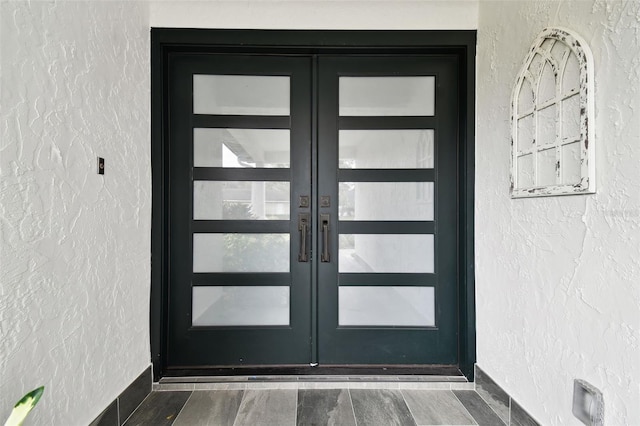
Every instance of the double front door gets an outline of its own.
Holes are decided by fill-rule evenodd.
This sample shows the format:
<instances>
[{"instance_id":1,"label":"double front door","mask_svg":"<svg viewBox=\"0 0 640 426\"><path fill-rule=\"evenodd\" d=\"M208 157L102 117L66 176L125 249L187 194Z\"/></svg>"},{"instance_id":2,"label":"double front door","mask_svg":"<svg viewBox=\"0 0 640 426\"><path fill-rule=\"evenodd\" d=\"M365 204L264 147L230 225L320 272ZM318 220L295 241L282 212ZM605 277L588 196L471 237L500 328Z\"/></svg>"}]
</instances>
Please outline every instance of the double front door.
<instances>
[{"instance_id":1,"label":"double front door","mask_svg":"<svg viewBox=\"0 0 640 426\"><path fill-rule=\"evenodd\" d=\"M168 61L167 107L169 150L168 228L169 260L167 331L167 368L246 365L456 364L458 355L457 159L458 137L458 63L455 56L240 55L199 53L171 55Z\"/></svg>"}]
</instances>

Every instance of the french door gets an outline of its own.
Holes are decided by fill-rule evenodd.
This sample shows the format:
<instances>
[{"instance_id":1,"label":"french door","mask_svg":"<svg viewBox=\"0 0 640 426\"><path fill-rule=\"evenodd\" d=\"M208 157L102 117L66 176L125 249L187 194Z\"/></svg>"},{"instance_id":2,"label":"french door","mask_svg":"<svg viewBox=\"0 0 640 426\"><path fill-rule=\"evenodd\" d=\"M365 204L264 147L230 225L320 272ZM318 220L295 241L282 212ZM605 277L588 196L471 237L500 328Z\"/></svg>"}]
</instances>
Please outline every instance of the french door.
<instances>
[{"instance_id":1,"label":"french door","mask_svg":"<svg viewBox=\"0 0 640 426\"><path fill-rule=\"evenodd\" d=\"M227 366L395 364L456 364L458 360L458 207L459 63L456 55L281 55L188 53L171 55L167 65L168 211L168 291L166 361L168 368Z\"/></svg>"}]
</instances>

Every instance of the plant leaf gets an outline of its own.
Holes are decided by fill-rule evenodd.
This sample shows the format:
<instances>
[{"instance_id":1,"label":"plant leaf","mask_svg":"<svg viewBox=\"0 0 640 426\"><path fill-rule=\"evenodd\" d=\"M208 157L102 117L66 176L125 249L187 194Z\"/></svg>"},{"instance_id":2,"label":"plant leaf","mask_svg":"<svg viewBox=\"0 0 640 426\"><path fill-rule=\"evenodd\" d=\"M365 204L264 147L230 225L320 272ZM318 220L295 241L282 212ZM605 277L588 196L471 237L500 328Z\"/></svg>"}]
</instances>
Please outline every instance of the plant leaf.
<instances>
[{"instance_id":1,"label":"plant leaf","mask_svg":"<svg viewBox=\"0 0 640 426\"><path fill-rule=\"evenodd\" d=\"M16 403L12 412L6 422L4 426L21 426L29 413L35 406L40 399L44 391L44 386L42 386L28 393Z\"/></svg>"}]
</instances>

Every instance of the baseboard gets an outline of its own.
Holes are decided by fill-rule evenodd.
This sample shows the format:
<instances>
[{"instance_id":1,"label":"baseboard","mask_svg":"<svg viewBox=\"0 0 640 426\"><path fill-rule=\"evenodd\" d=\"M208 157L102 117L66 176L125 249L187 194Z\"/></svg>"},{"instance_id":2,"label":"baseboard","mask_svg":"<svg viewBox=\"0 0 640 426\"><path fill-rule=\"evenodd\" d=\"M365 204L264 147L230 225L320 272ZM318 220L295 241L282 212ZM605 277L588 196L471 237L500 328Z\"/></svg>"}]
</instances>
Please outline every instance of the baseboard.
<instances>
[{"instance_id":1,"label":"baseboard","mask_svg":"<svg viewBox=\"0 0 640 426\"><path fill-rule=\"evenodd\" d=\"M106 409L91 422L89 426L122 426L129 417L148 395L152 389L152 376L151 367L148 367L115 399L110 403Z\"/></svg>"},{"instance_id":2,"label":"baseboard","mask_svg":"<svg viewBox=\"0 0 640 426\"><path fill-rule=\"evenodd\" d=\"M475 387L476 391L495 412L506 425L521 426L540 426L540 424L519 404L477 365L475 367Z\"/></svg>"}]
</instances>

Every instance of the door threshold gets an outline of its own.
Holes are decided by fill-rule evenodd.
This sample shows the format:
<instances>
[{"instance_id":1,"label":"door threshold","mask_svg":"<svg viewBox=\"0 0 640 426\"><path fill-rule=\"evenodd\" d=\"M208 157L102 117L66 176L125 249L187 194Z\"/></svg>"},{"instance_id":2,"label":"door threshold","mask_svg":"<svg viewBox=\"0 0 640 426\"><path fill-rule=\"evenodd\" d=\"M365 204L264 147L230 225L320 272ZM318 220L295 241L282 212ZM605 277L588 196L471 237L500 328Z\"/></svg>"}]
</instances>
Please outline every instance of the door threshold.
<instances>
[{"instance_id":1,"label":"door threshold","mask_svg":"<svg viewBox=\"0 0 640 426\"><path fill-rule=\"evenodd\" d=\"M411 381L416 381L421 377L425 381L446 377L466 381L466 377L462 373L457 365L318 365L314 366L306 365L288 365L282 366L202 366L194 368L175 368L167 369L161 381L166 380L173 382L181 382L175 380L192 381L197 378L199 382L239 381L243 379L257 381L267 381L271 378L282 381L300 380L304 381L311 377L324 378L332 377L351 378L356 381L365 378L378 378L382 381L397 381L398 377L406 378Z\"/></svg>"},{"instance_id":2,"label":"door threshold","mask_svg":"<svg viewBox=\"0 0 640 426\"><path fill-rule=\"evenodd\" d=\"M152 384L155 391L185 391L234 390L253 390L286 389L298 390L311 389L403 389L426 390L475 390L475 383L467 381L466 377L459 375L452 376L434 375L385 375L381 376L369 375L325 375L267 375L245 376L238 375L228 376L196 376L164 377L157 383Z\"/></svg>"}]
</instances>

